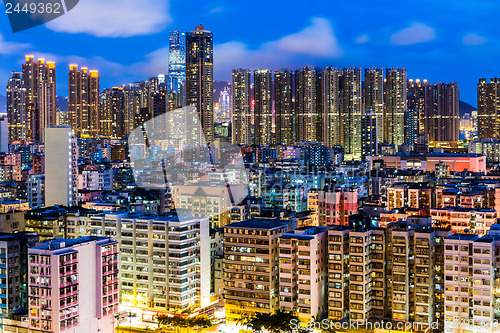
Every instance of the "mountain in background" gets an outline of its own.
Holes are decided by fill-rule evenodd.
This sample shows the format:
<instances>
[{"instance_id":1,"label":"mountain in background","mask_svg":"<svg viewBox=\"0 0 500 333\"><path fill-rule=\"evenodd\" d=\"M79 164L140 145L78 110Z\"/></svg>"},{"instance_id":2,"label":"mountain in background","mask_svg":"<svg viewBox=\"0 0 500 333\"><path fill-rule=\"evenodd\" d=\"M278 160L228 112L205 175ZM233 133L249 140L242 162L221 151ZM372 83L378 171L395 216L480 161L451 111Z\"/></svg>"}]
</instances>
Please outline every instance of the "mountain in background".
<instances>
[{"instance_id":1,"label":"mountain in background","mask_svg":"<svg viewBox=\"0 0 500 333\"><path fill-rule=\"evenodd\" d=\"M465 113L468 113L470 116L472 112L473 111L477 110L477 108L465 102L460 100L459 103L459 110L460 118L462 118L463 117Z\"/></svg>"}]
</instances>

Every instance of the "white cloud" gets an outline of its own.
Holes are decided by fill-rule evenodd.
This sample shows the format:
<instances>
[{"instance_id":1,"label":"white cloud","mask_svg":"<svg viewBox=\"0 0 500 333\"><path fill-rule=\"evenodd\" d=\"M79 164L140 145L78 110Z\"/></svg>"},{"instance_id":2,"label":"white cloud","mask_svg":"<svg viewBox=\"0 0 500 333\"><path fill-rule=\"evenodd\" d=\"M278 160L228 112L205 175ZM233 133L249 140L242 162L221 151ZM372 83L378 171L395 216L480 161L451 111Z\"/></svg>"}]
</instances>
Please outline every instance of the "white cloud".
<instances>
[{"instance_id":1,"label":"white cloud","mask_svg":"<svg viewBox=\"0 0 500 333\"><path fill-rule=\"evenodd\" d=\"M329 21L321 18L314 18L311 25L298 32L283 37L275 41L271 41L263 44L256 49L251 49L245 44L241 42L235 41L214 45L214 69L216 77L227 78L233 69L243 67L252 69L259 68L267 68L276 69L284 67L295 67L298 65L306 65L304 56L320 57L329 59L341 57L344 53L339 44Z\"/></svg>"},{"instance_id":2,"label":"white cloud","mask_svg":"<svg viewBox=\"0 0 500 333\"><path fill-rule=\"evenodd\" d=\"M463 45L471 46L472 45L482 45L487 43L488 42L487 38L484 37L476 34L474 33L468 33L463 37L462 42Z\"/></svg>"},{"instance_id":3,"label":"white cloud","mask_svg":"<svg viewBox=\"0 0 500 333\"><path fill-rule=\"evenodd\" d=\"M291 34L271 43L271 47L276 48L276 50L291 53L302 54L314 56L336 58L343 55L343 51L338 42L331 24L328 20L321 18L313 18L311 25L296 33Z\"/></svg>"},{"instance_id":4,"label":"white cloud","mask_svg":"<svg viewBox=\"0 0 500 333\"><path fill-rule=\"evenodd\" d=\"M369 41L369 37L368 34L364 34L359 36L355 39L355 43L357 44L361 44L365 43Z\"/></svg>"},{"instance_id":5,"label":"white cloud","mask_svg":"<svg viewBox=\"0 0 500 333\"><path fill-rule=\"evenodd\" d=\"M5 41L5 40L2 34L0 32L0 54L5 55L13 54L17 54L23 52L32 47L31 44L22 43L18 43Z\"/></svg>"},{"instance_id":6,"label":"white cloud","mask_svg":"<svg viewBox=\"0 0 500 333\"><path fill-rule=\"evenodd\" d=\"M417 22L413 22L410 26L395 33L390 37L390 43L394 45L408 45L426 42L436 39L436 34L435 29L429 26L422 23Z\"/></svg>"},{"instance_id":7,"label":"white cloud","mask_svg":"<svg viewBox=\"0 0 500 333\"><path fill-rule=\"evenodd\" d=\"M213 8L208 12L211 14L220 13L218 12L223 12L224 10L224 8L220 6L218 6Z\"/></svg>"},{"instance_id":8,"label":"white cloud","mask_svg":"<svg viewBox=\"0 0 500 333\"><path fill-rule=\"evenodd\" d=\"M127 37L131 36L152 34L163 30L172 19L169 13L169 4L167 0L81 0L76 7L64 15L46 24L48 28L56 32L75 33L84 33L100 37Z\"/></svg>"}]
</instances>

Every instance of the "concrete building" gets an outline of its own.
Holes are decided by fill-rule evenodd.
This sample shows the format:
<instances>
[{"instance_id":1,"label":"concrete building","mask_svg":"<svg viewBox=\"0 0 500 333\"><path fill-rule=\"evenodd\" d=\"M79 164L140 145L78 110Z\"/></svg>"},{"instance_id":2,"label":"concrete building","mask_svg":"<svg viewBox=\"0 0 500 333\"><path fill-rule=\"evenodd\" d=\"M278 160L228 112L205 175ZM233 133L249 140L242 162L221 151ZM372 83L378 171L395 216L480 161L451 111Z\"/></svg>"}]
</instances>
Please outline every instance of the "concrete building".
<instances>
[{"instance_id":1,"label":"concrete building","mask_svg":"<svg viewBox=\"0 0 500 333\"><path fill-rule=\"evenodd\" d=\"M0 284L2 287L0 290L0 331L3 331L3 319L24 308L28 307L28 282L27 278L28 270L28 265L27 261L28 255L28 248L34 246L38 240L38 235L35 233L29 233L22 232L13 234L0 233Z\"/></svg>"},{"instance_id":2,"label":"concrete building","mask_svg":"<svg viewBox=\"0 0 500 333\"><path fill-rule=\"evenodd\" d=\"M114 328L114 316L118 309L118 243L110 238L102 237L84 237L72 240L62 239L49 240L29 249L29 275L29 317L31 329L40 331L82 333L87 332L112 332Z\"/></svg>"},{"instance_id":3,"label":"concrete building","mask_svg":"<svg viewBox=\"0 0 500 333\"><path fill-rule=\"evenodd\" d=\"M279 287L280 309L287 311L292 311L296 312L300 319L306 322L317 316L322 317L327 311L327 290L328 272L327 247L328 243L326 227L303 227L292 231L286 232L279 239Z\"/></svg>"},{"instance_id":4,"label":"concrete building","mask_svg":"<svg viewBox=\"0 0 500 333\"><path fill-rule=\"evenodd\" d=\"M58 205L72 206L77 204L78 169L77 166L78 155L77 146L77 141L72 132L71 128L67 126L62 126L58 127L49 127L45 129L45 205L49 206Z\"/></svg>"},{"instance_id":5,"label":"concrete building","mask_svg":"<svg viewBox=\"0 0 500 333\"><path fill-rule=\"evenodd\" d=\"M279 274L278 270L279 262L278 252L279 248L278 238L288 230L288 222L278 219L266 219L257 218L235 223L224 226L224 295L226 318L227 323L235 324L245 316L257 313L273 313L279 309Z\"/></svg>"},{"instance_id":6,"label":"concrete building","mask_svg":"<svg viewBox=\"0 0 500 333\"><path fill-rule=\"evenodd\" d=\"M121 252L120 261L120 300L122 304L146 310L173 313L179 313L183 311L193 311L207 306L210 302L210 295L211 273L209 223L207 218L197 218L170 214L163 216L143 216L135 214L108 213L92 216L90 223L90 235L103 235L115 238L119 244Z\"/></svg>"}]
</instances>

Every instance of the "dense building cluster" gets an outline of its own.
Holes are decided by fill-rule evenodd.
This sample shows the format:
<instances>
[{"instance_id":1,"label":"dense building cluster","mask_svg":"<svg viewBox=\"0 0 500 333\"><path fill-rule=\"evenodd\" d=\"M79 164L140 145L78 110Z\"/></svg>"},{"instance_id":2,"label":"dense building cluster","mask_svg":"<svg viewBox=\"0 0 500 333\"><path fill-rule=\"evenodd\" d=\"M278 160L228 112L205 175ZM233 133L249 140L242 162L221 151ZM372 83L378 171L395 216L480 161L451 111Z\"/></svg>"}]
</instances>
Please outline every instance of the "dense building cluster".
<instances>
[{"instance_id":1,"label":"dense building cluster","mask_svg":"<svg viewBox=\"0 0 500 333\"><path fill-rule=\"evenodd\" d=\"M119 325L155 327L158 315L186 318L201 314L237 326L258 313L293 312L304 322L329 319L335 322L354 322L364 325L369 322L418 323L419 330L446 328L458 333L457 319L471 324L470 332L491 332L491 327L500 317L500 223L500 121L497 79L478 81L478 111L460 117L458 84L407 79L406 68L324 68L233 70L231 83L213 81L213 34L202 25L190 32L171 31L168 73L122 86L101 89L99 72L71 63L68 75L68 99L56 97L56 64L28 55L21 72L13 72L7 83L7 116L0 119L0 328L13 332L110 332ZM460 131L468 131L468 140L460 140Z\"/></svg>"}]
</instances>

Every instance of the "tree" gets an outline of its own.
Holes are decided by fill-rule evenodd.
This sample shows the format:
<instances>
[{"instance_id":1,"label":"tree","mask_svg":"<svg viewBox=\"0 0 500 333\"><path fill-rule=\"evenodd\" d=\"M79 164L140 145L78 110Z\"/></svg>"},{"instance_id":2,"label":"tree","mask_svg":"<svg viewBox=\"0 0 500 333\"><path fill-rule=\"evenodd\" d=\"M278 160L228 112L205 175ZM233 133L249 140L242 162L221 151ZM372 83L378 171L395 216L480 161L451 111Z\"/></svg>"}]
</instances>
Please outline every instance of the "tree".
<instances>
[{"instance_id":1,"label":"tree","mask_svg":"<svg viewBox=\"0 0 500 333\"><path fill-rule=\"evenodd\" d=\"M191 318L190 318L186 321L188 321L188 326L190 327L194 327L196 328L199 333L201 329L206 328L212 326L212 322L211 321L208 317L201 315Z\"/></svg>"},{"instance_id":2,"label":"tree","mask_svg":"<svg viewBox=\"0 0 500 333\"><path fill-rule=\"evenodd\" d=\"M279 310L275 314L261 313L256 313L250 316L248 316L242 319L242 323L250 327L256 331L260 331L263 329L270 331L274 333L291 333L293 320L299 321L298 317L295 313Z\"/></svg>"}]
</instances>

